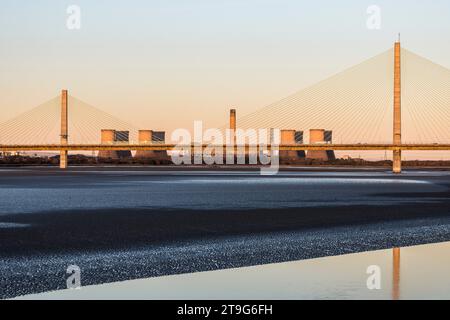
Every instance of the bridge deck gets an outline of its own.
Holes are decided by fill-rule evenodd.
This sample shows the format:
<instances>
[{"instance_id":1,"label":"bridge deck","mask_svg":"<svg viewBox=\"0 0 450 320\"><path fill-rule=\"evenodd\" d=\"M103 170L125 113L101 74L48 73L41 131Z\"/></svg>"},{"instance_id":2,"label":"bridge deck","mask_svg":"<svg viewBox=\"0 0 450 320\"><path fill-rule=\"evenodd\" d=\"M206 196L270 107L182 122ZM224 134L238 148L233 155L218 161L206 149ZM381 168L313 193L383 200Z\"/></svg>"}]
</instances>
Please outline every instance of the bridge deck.
<instances>
[{"instance_id":1,"label":"bridge deck","mask_svg":"<svg viewBox=\"0 0 450 320\"><path fill-rule=\"evenodd\" d=\"M185 150L191 148L226 148L222 145L218 146L205 145L199 146L189 145L183 146L172 144L115 144L111 145L101 144L71 144L67 145L54 144L50 145L0 145L0 152L23 151L108 151L119 150L144 151ZM299 145L261 146L262 149L268 150L272 148L282 151L332 150L339 151L386 150L391 151L397 150L440 151L450 150L450 144L402 144L400 145L386 144L303 144ZM233 148L243 148L247 150L258 148L252 144ZM233 147L228 147L232 149Z\"/></svg>"}]
</instances>

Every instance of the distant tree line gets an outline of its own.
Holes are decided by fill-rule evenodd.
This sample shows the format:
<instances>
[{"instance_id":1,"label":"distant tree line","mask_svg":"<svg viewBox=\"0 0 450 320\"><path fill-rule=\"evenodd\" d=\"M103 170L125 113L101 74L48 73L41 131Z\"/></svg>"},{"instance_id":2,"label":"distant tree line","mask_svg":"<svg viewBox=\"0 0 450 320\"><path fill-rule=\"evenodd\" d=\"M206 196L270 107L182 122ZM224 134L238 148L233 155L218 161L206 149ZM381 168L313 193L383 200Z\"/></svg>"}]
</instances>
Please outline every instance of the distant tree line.
<instances>
[{"instance_id":1,"label":"distant tree line","mask_svg":"<svg viewBox=\"0 0 450 320\"><path fill-rule=\"evenodd\" d=\"M83 155L69 155L69 161L70 165L90 165L94 166L99 165L156 165L172 165L170 158L164 159L127 158L119 159L103 159L95 157ZM392 166L392 161L388 160L378 161L372 161L361 159L356 159L351 158L347 159L337 159L329 161L325 161L309 159L301 159L293 161L286 161L282 160L279 164L284 165L311 166L327 166L332 165L336 166L369 167L388 167ZM27 156L15 155L11 156L0 157L0 166L59 166L59 156L45 157L33 157ZM419 160L403 161L403 166L408 167L450 167L450 160L433 161Z\"/></svg>"}]
</instances>

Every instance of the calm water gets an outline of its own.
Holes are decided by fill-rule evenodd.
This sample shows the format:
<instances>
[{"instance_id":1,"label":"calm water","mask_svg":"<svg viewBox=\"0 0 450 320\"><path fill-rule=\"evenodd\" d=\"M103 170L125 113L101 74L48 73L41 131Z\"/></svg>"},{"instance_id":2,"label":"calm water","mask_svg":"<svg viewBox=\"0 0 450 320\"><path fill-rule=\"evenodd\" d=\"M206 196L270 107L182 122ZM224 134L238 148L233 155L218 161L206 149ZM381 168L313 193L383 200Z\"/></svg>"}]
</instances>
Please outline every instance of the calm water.
<instances>
[{"instance_id":1,"label":"calm water","mask_svg":"<svg viewBox=\"0 0 450 320\"><path fill-rule=\"evenodd\" d=\"M285 172L273 177L264 177L254 172L204 172L176 171L172 172L144 171L103 171L85 170L73 175L52 174L35 176L33 171L15 170L15 174L5 178L0 173L0 215L44 211L78 209L113 208L166 208L211 209L269 208L371 204L390 204L405 201L411 202L425 200L420 197L401 197L401 193L435 193L447 191L445 184L450 184L450 176L448 172L411 172L397 177L388 172L331 172L325 173L303 172ZM394 199L388 194L398 194Z\"/></svg>"},{"instance_id":2,"label":"calm water","mask_svg":"<svg viewBox=\"0 0 450 320\"><path fill-rule=\"evenodd\" d=\"M51 299L450 299L450 243L443 243L398 249L394 254L394 250L387 250L325 258L244 268L146 279L81 288L81 290L67 290L26 297L24 298ZM378 265L381 269L381 290L368 290L366 283L368 277L367 268L371 265Z\"/></svg>"}]
</instances>

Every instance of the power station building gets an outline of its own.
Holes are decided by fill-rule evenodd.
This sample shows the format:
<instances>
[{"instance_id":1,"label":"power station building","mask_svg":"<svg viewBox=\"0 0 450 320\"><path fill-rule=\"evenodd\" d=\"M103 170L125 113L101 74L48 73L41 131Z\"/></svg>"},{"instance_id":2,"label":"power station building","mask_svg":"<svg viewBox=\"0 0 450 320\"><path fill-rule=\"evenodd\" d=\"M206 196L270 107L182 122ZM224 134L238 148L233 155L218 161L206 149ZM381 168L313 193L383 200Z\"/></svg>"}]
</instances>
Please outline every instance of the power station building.
<instances>
[{"instance_id":1,"label":"power station building","mask_svg":"<svg viewBox=\"0 0 450 320\"><path fill-rule=\"evenodd\" d=\"M281 130L281 142L280 140L281 145L294 145L303 144L303 138L304 134L303 131L289 130ZM279 154L281 162L294 162L305 158L305 151L280 151Z\"/></svg>"},{"instance_id":2,"label":"power station building","mask_svg":"<svg viewBox=\"0 0 450 320\"><path fill-rule=\"evenodd\" d=\"M129 131L115 131L115 140L116 144L129 144ZM132 156L131 151L129 150L118 150L117 153L118 157L122 159L131 158Z\"/></svg>"},{"instance_id":3,"label":"power station building","mask_svg":"<svg viewBox=\"0 0 450 320\"><path fill-rule=\"evenodd\" d=\"M104 145L113 145L115 141L115 130L111 129L102 129L101 132L101 144ZM98 158L119 159L119 157L117 151L107 150L109 151L99 151L98 156Z\"/></svg>"},{"instance_id":4,"label":"power station building","mask_svg":"<svg viewBox=\"0 0 450 320\"><path fill-rule=\"evenodd\" d=\"M333 131L329 130L325 130L324 136L325 140L325 143L330 144L334 143L333 142ZM334 150L327 150L328 161L332 161L336 160L336 158Z\"/></svg>"},{"instance_id":5,"label":"power station building","mask_svg":"<svg viewBox=\"0 0 450 320\"><path fill-rule=\"evenodd\" d=\"M108 145L114 145L122 143L123 144L129 144L129 131L117 131L113 129L101 129L101 144ZM98 154L98 158L112 159L131 158L131 151L127 150L121 150L117 151L113 150L108 150L106 151L100 151Z\"/></svg>"},{"instance_id":6,"label":"power station building","mask_svg":"<svg viewBox=\"0 0 450 320\"><path fill-rule=\"evenodd\" d=\"M295 134L295 140L296 144L304 144L304 131L296 131ZM306 158L306 154L304 150L300 150L302 151L297 151L297 155L300 159L304 159Z\"/></svg>"},{"instance_id":7,"label":"power station building","mask_svg":"<svg viewBox=\"0 0 450 320\"><path fill-rule=\"evenodd\" d=\"M329 130L319 129L310 129L310 145L317 144L332 144L333 132ZM320 160L325 161L336 160L335 154L333 150L309 150L307 154L307 159Z\"/></svg>"},{"instance_id":8,"label":"power station building","mask_svg":"<svg viewBox=\"0 0 450 320\"><path fill-rule=\"evenodd\" d=\"M142 145L148 144L152 145L157 144L165 144L165 132L163 131L143 130L139 130L138 138L139 140L139 144ZM140 150L136 152L135 157L141 159L167 159L168 157L167 151L140 151Z\"/></svg>"}]
</instances>

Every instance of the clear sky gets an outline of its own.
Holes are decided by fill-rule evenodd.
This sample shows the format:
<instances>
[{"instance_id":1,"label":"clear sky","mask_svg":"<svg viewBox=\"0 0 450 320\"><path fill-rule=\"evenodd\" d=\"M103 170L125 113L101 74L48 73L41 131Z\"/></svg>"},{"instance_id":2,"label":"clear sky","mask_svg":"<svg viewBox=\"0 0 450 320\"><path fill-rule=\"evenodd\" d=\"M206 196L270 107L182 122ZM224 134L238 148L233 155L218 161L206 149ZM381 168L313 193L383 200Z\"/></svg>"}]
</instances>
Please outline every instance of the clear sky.
<instances>
[{"instance_id":1,"label":"clear sky","mask_svg":"<svg viewBox=\"0 0 450 320\"><path fill-rule=\"evenodd\" d=\"M233 106L237 107L239 115L249 113L337 72L373 56L391 47L398 32L402 33L403 46L450 69L450 0L388 0L384 1L346 0L151 0L0 0L0 120L5 120L56 96L63 87L69 89L71 94L110 113L148 128L169 130L181 127L190 127L195 119L202 119L212 126L218 126L226 122L228 109ZM81 30L69 30L66 26L67 15L66 10L69 5L78 5L81 9ZM371 30L366 27L367 9L372 4L381 8L381 30Z\"/></svg>"}]
</instances>

